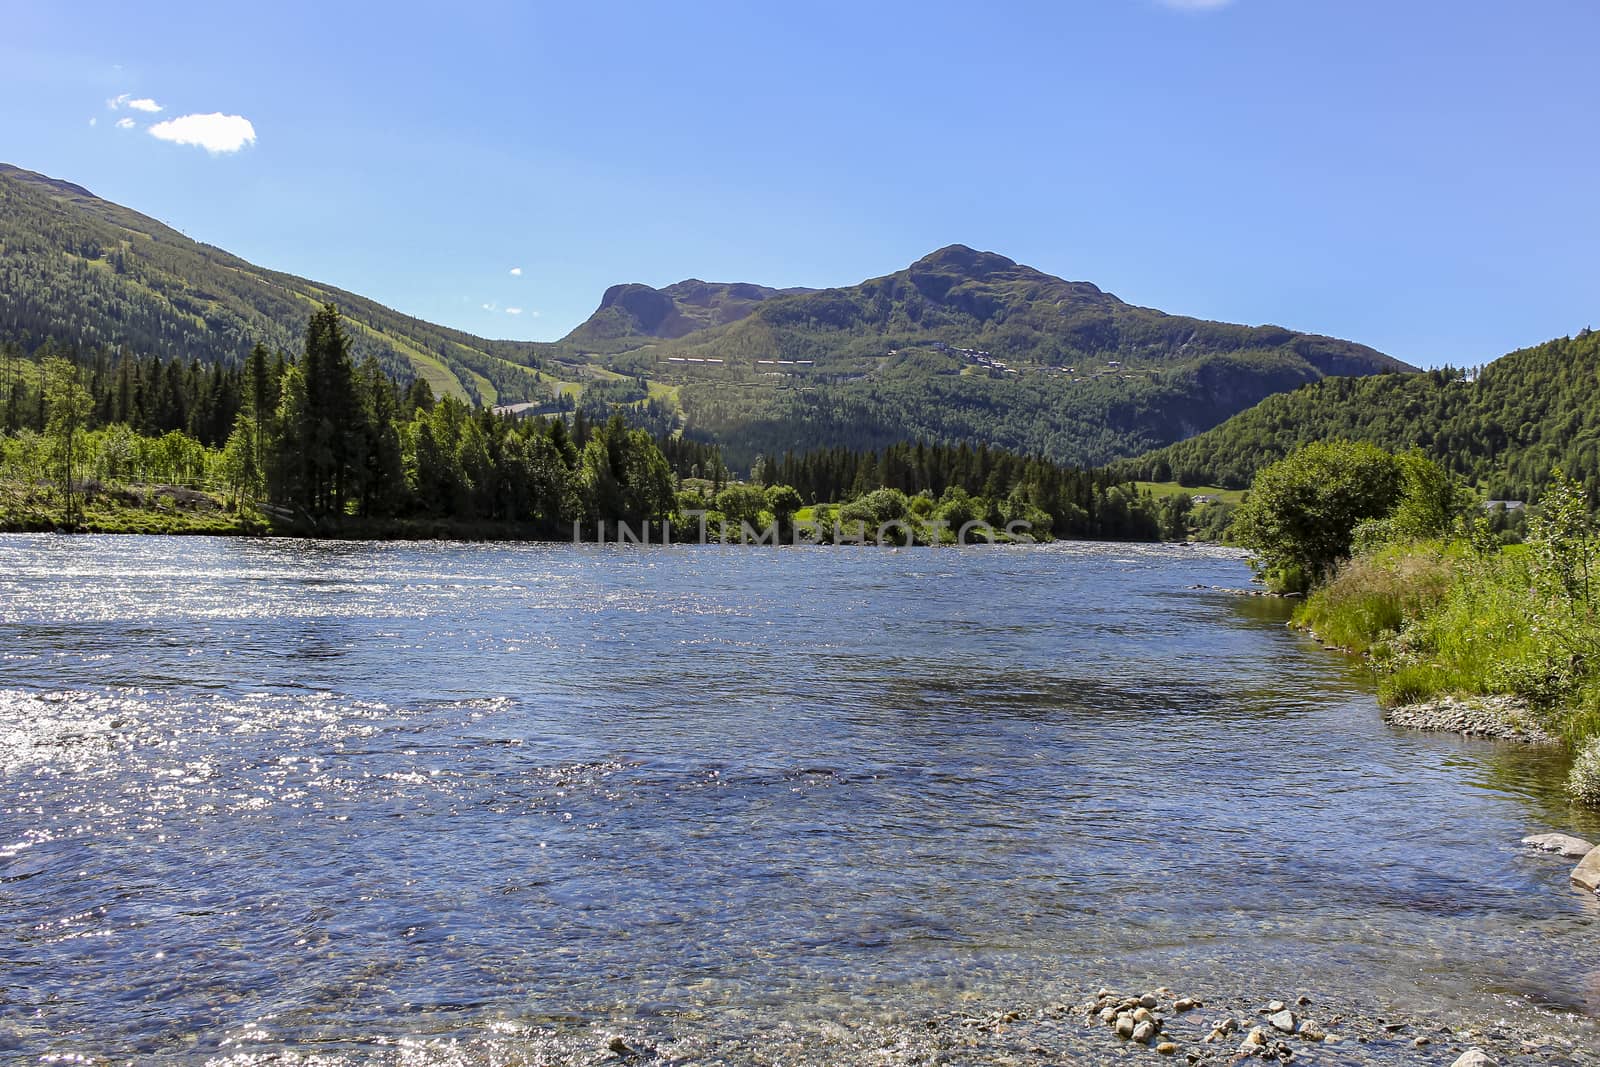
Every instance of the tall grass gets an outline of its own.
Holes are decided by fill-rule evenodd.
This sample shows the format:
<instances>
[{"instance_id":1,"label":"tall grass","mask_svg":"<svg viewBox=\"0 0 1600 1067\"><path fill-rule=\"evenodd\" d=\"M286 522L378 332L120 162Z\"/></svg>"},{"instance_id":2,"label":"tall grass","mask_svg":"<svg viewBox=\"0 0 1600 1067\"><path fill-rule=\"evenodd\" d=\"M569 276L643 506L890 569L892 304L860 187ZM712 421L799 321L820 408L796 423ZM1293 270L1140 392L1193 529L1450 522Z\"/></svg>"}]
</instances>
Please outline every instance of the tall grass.
<instances>
[{"instance_id":1,"label":"tall grass","mask_svg":"<svg viewBox=\"0 0 1600 1067\"><path fill-rule=\"evenodd\" d=\"M1388 546L1349 562L1302 606L1295 619L1326 640L1364 654L1379 674L1379 701L1389 705L1411 703L1445 695L1511 694L1526 699L1548 726L1575 743L1600 733L1600 625L1585 600L1571 598L1562 582L1552 580L1544 555L1517 545L1487 552L1464 541Z\"/></svg>"}]
</instances>

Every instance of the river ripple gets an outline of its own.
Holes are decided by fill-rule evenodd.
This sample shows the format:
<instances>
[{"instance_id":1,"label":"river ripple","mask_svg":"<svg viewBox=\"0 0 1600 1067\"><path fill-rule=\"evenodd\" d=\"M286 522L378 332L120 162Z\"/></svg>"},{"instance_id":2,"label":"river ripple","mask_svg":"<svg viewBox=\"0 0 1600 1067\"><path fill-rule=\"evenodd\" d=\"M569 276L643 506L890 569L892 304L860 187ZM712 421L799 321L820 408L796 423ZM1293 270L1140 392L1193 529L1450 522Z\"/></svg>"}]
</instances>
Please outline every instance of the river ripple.
<instances>
[{"instance_id":1,"label":"river ripple","mask_svg":"<svg viewBox=\"0 0 1600 1067\"><path fill-rule=\"evenodd\" d=\"M955 1005L1037 1004L1120 982L1214 983L1308 991L1368 1011L1518 1021L1587 1042L1600 991L1595 899L1568 889L1565 864L1518 848L1523 834L1555 828L1600 834L1600 825L1560 799L1561 760L1527 749L1386 729L1364 674L1283 628L1281 606L1194 587L1244 585L1242 561L1224 549L1086 544L963 550L653 548L20 536L0 538L0 1057L22 1063L53 1055L176 1063L308 1058L320 1062L593 1062L612 1031L684 1040L707 1056L763 1033L794 1063L838 1062Z\"/></svg>"}]
</instances>

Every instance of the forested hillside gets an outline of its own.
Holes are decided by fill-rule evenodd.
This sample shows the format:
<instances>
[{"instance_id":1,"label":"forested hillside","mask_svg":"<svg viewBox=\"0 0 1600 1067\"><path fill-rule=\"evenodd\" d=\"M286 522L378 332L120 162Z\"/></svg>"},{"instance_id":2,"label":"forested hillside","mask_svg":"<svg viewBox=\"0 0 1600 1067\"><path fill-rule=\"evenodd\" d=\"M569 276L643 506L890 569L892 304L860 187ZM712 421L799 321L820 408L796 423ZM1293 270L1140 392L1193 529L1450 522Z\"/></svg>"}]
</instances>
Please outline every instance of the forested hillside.
<instances>
[{"instance_id":1,"label":"forested hillside","mask_svg":"<svg viewBox=\"0 0 1600 1067\"><path fill-rule=\"evenodd\" d=\"M1508 354L1488 365L1475 377L1450 369L1407 375L1329 379L1266 400L1208 432L1114 467L1121 476L1242 487L1262 468L1308 442L1341 438L1369 442L1395 452L1417 446L1446 468L1498 499L1533 499L1557 464L1578 481L1600 481L1600 336L1587 330L1575 338L1563 338Z\"/></svg>"},{"instance_id":2,"label":"forested hillside","mask_svg":"<svg viewBox=\"0 0 1600 1067\"><path fill-rule=\"evenodd\" d=\"M343 309L356 358L375 357L388 372L403 378L422 377L437 392L483 403L536 399L547 392L536 371L537 347L526 343L487 340L419 320L343 290L255 266L218 248L196 242L151 218L99 198L81 187L0 163L0 337L30 352L46 341L83 351L126 348L136 355L238 363L256 342L274 350L297 351L308 314L333 300Z\"/></svg>"}]
</instances>

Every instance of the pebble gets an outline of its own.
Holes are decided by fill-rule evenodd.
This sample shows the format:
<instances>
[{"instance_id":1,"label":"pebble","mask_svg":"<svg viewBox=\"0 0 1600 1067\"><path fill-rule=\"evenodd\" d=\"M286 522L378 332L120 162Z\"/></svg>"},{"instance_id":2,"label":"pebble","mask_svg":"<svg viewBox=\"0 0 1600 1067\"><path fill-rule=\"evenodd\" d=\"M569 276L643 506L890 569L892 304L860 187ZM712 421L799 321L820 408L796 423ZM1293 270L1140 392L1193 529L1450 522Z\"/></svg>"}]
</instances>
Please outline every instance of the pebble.
<instances>
[{"instance_id":1,"label":"pebble","mask_svg":"<svg viewBox=\"0 0 1600 1067\"><path fill-rule=\"evenodd\" d=\"M1442 731L1538 744L1554 744L1559 740L1536 724L1526 701L1511 696L1481 696L1471 698L1445 697L1437 700L1393 708L1386 712L1385 720L1392 725L1416 729Z\"/></svg>"},{"instance_id":2,"label":"pebble","mask_svg":"<svg viewBox=\"0 0 1600 1067\"><path fill-rule=\"evenodd\" d=\"M1146 1021L1138 1024L1131 1035L1133 1041L1148 1045L1154 1038L1157 1032L1156 1026L1152 1022Z\"/></svg>"},{"instance_id":3,"label":"pebble","mask_svg":"<svg viewBox=\"0 0 1600 1067\"><path fill-rule=\"evenodd\" d=\"M1282 1009L1268 1017L1268 1022L1274 1029L1287 1034L1293 1034L1297 1027L1297 1020L1292 1012Z\"/></svg>"},{"instance_id":4,"label":"pebble","mask_svg":"<svg viewBox=\"0 0 1600 1067\"><path fill-rule=\"evenodd\" d=\"M1201 1006L1201 1002L1191 997L1185 996L1177 999L1174 1003L1174 1012L1184 1012L1195 1008Z\"/></svg>"},{"instance_id":5,"label":"pebble","mask_svg":"<svg viewBox=\"0 0 1600 1067\"><path fill-rule=\"evenodd\" d=\"M1120 1036L1126 1038L1132 1037L1135 1029L1135 1023L1131 1015L1122 1015L1117 1018L1115 1025L1115 1032Z\"/></svg>"},{"instance_id":6,"label":"pebble","mask_svg":"<svg viewBox=\"0 0 1600 1067\"><path fill-rule=\"evenodd\" d=\"M1481 1050L1475 1048L1469 1050L1453 1062L1452 1067L1498 1067L1497 1062Z\"/></svg>"},{"instance_id":7,"label":"pebble","mask_svg":"<svg viewBox=\"0 0 1600 1067\"><path fill-rule=\"evenodd\" d=\"M1178 1046L1174 1043L1170 1041L1164 1041L1156 1046L1156 1051L1161 1054L1166 1055L1174 1055L1178 1050Z\"/></svg>"}]
</instances>

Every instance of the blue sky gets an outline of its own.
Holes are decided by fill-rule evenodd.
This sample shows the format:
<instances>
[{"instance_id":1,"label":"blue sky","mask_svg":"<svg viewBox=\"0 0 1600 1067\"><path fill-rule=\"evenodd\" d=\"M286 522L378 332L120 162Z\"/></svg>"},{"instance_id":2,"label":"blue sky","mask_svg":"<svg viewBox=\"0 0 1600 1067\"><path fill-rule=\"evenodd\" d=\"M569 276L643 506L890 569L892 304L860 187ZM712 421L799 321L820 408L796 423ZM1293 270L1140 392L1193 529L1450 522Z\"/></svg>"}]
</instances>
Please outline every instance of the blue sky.
<instances>
[{"instance_id":1,"label":"blue sky","mask_svg":"<svg viewBox=\"0 0 1600 1067\"><path fill-rule=\"evenodd\" d=\"M1590 3L1095 0L983 5L922 3L688 4L171 5L0 3L0 159L71 180L256 262L353 289L415 315L491 336L553 340L581 321L613 282L667 283L687 276L818 287L890 273L945 243L968 243L1167 311L1248 323L1270 322L1352 338L1421 364L1473 364L1599 320L1597 84L1592 71L1600 8Z\"/></svg>"}]
</instances>

